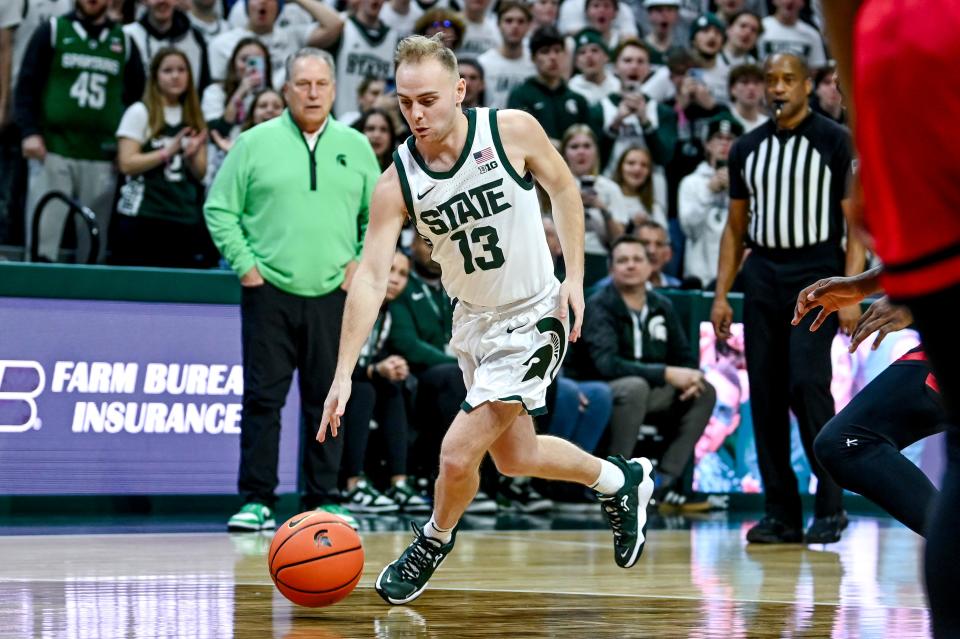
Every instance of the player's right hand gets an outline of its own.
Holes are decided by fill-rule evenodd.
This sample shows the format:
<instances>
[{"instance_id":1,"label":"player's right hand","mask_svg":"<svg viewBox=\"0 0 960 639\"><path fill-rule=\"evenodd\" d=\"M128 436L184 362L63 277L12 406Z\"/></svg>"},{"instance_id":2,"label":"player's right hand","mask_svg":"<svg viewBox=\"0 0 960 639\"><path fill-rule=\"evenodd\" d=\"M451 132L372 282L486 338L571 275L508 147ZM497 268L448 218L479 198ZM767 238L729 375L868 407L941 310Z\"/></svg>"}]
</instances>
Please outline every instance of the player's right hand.
<instances>
[{"instance_id":1,"label":"player's right hand","mask_svg":"<svg viewBox=\"0 0 960 639\"><path fill-rule=\"evenodd\" d=\"M872 345L872 350L876 350L882 341L888 334L908 327L913 321L910 311L905 307L892 304L888 297L883 297L872 304L860 318L851 336L850 353L854 352L865 339L875 332L877 336Z\"/></svg>"},{"instance_id":2,"label":"player's right hand","mask_svg":"<svg viewBox=\"0 0 960 639\"><path fill-rule=\"evenodd\" d=\"M795 326L813 309L820 307L821 310L810 326L809 331L816 331L829 316L841 308L859 303L866 296L862 293L859 281L851 277L833 277L820 280L802 290L798 296L794 317L791 323Z\"/></svg>"},{"instance_id":3,"label":"player's right hand","mask_svg":"<svg viewBox=\"0 0 960 639\"><path fill-rule=\"evenodd\" d=\"M726 297L716 297L711 308L711 322L713 326L717 340L724 341L728 339L731 334L730 329L733 319L733 310Z\"/></svg>"},{"instance_id":4,"label":"player's right hand","mask_svg":"<svg viewBox=\"0 0 960 639\"><path fill-rule=\"evenodd\" d=\"M324 404L323 414L316 437L318 442L322 443L326 440L328 426L332 437L337 437L340 426L340 421L345 411L352 389L352 381L348 378L343 380L334 380Z\"/></svg>"}]
</instances>

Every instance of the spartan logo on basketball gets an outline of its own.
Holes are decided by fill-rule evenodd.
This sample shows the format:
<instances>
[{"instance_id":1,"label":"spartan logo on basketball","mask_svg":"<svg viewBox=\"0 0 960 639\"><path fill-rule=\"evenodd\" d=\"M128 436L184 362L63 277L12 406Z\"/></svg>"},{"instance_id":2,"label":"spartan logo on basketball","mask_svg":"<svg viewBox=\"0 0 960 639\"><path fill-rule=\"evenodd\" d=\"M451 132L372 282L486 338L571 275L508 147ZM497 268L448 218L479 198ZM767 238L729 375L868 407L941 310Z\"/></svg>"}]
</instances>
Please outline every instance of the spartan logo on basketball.
<instances>
[{"instance_id":1,"label":"spartan logo on basketball","mask_svg":"<svg viewBox=\"0 0 960 639\"><path fill-rule=\"evenodd\" d=\"M535 378L546 380L549 373L551 381L556 375L563 358L567 344L565 327L561 321L554 317L545 317L537 322L536 327L539 332L547 336L550 342L538 348L524 364L529 368L521 381L525 382Z\"/></svg>"},{"instance_id":2,"label":"spartan logo on basketball","mask_svg":"<svg viewBox=\"0 0 960 639\"><path fill-rule=\"evenodd\" d=\"M0 433L21 433L40 426L36 400L45 387L45 372L39 362L15 360L0 360Z\"/></svg>"}]
</instances>

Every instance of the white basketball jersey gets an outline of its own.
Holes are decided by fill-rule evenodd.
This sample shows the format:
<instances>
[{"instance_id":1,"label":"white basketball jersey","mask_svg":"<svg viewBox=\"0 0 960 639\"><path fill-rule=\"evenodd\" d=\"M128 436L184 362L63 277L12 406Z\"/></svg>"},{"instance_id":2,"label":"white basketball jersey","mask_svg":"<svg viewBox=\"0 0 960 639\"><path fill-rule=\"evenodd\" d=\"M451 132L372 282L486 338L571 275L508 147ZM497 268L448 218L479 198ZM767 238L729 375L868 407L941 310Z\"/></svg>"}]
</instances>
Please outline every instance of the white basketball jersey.
<instances>
[{"instance_id":1,"label":"white basketball jersey","mask_svg":"<svg viewBox=\"0 0 960 639\"><path fill-rule=\"evenodd\" d=\"M432 258L442 266L442 282L449 295L470 304L487 307L501 306L536 296L554 281L553 265L541 219L541 212L532 178L519 176L506 157L497 126L495 109L478 108L467 110L468 128L466 143L456 164L447 172L431 171L417 150L412 136L393 153L406 205L419 233L432 243Z\"/></svg>"},{"instance_id":2,"label":"white basketball jersey","mask_svg":"<svg viewBox=\"0 0 960 639\"><path fill-rule=\"evenodd\" d=\"M338 117L356 109L357 93L361 83L366 76L385 80L392 75L397 38L396 32L383 22L379 30L368 30L353 17L345 17L339 48L336 54L336 93L334 112Z\"/></svg>"}]
</instances>

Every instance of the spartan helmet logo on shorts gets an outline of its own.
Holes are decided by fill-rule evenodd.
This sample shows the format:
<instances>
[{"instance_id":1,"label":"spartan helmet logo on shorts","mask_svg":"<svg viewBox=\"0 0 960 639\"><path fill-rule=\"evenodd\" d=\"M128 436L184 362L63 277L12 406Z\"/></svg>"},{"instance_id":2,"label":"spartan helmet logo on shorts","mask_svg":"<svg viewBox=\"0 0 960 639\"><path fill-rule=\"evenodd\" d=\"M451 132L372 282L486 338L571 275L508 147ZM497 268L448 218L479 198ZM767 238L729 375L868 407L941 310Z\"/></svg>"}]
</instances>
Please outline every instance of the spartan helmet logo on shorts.
<instances>
[{"instance_id":1,"label":"spartan helmet logo on shorts","mask_svg":"<svg viewBox=\"0 0 960 639\"><path fill-rule=\"evenodd\" d=\"M551 378L557 373L559 363L562 361L566 347L566 330L562 322L557 318L548 316L541 319L537 322L536 327L541 334L546 334L550 342L538 348L524 364L528 369L522 380L524 382L535 378L546 379L549 371Z\"/></svg>"}]
</instances>

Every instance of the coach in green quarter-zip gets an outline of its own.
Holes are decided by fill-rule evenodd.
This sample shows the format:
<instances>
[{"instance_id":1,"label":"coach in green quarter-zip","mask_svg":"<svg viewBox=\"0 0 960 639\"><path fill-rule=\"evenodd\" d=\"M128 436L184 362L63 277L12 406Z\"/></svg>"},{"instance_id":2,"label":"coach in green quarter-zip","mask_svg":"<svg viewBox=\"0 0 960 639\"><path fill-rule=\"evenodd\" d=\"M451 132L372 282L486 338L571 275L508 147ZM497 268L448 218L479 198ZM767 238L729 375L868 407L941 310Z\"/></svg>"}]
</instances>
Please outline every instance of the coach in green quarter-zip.
<instances>
[{"instance_id":1,"label":"coach in green quarter-zip","mask_svg":"<svg viewBox=\"0 0 960 639\"><path fill-rule=\"evenodd\" d=\"M279 117L243 132L226 158L214 182L203 211L214 242L240 279L243 293L241 307L244 380L239 488L245 506L227 523L230 530L262 530L274 527L281 410L295 369L299 370L299 386L305 431L312 434L319 423L326 391L332 383L347 283L361 251L371 193L380 173L378 160L363 134L328 117L335 97L335 67L331 55L308 47L288 59L284 94L289 108ZM303 509L320 508L351 519L338 503L337 481L343 438L330 439L322 446L305 434L302 461Z\"/></svg>"}]
</instances>

